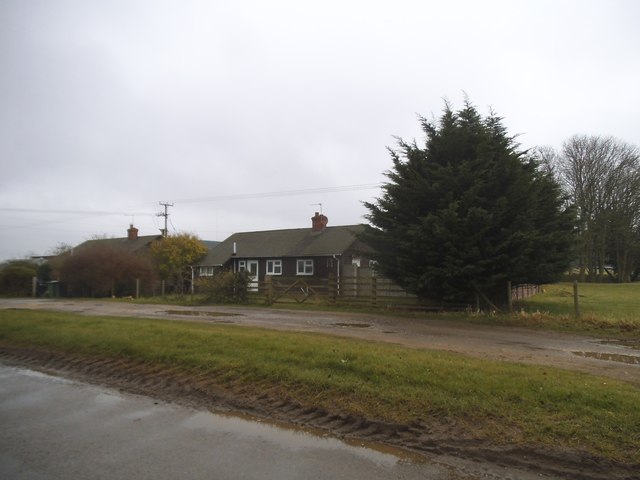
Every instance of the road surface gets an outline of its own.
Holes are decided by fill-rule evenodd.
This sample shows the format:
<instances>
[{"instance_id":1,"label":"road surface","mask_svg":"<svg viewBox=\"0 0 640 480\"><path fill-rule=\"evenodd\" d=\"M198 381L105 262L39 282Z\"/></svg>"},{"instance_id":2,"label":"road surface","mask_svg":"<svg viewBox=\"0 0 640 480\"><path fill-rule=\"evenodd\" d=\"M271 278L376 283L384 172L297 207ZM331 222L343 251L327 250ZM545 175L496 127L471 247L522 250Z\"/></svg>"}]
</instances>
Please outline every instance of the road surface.
<instances>
[{"instance_id":1,"label":"road surface","mask_svg":"<svg viewBox=\"0 0 640 480\"><path fill-rule=\"evenodd\" d=\"M206 480L247 479L277 480L300 479L343 479L356 480L387 479L424 480L517 479L528 480L540 477L537 473L454 458L433 460L397 450L369 445L349 444L328 436L315 436L304 431L287 429L237 417L221 415L53 376L0 364L0 478L17 480L72 479Z\"/></svg>"}]
</instances>

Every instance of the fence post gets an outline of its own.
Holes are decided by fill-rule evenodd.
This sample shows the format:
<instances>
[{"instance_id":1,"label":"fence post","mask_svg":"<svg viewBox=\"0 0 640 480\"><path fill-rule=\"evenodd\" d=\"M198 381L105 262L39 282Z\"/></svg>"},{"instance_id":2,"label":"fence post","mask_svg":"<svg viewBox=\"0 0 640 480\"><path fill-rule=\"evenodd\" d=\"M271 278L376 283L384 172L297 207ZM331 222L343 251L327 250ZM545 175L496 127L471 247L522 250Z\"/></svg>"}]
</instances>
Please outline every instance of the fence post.
<instances>
[{"instance_id":1,"label":"fence post","mask_svg":"<svg viewBox=\"0 0 640 480\"><path fill-rule=\"evenodd\" d=\"M371 299L372 307L375 308L377 307L377 277L372 275L371 280Z\"/></svg>"},{"instance_id":2,"label":"fence post","mask_svg":"<svg viewBox=\"0 0 640 480\"><path fill-rule=\"evenodd\" d=\"M511 281L507 281L507 299L508 313L513 313L512 292L512 286Z\"/></svg>"},{"instance_id":3,"label":"fence post","mask_svg":"<svg viewBox=\"0 0 640 480\"><path fill-rule=\"evenodd\" d=\"M139 299L140 295L140 279L138 278L136 278L136 299Z\"/></svg>"},{"instance_id":4,"label":"fence post","mask_svg":"<svg viewBox=\"0 0 640 480\"><path fill-rule=\"evenodd\" d=\"M335 305L337 298L337 290L338 292L337 283L337 277L331 271L328 278L328 300L331 305Z\"/></svg>"},{"instance_id":5,"label":"fence post","mask_svg":"<svg viewBox=\"0 0 640 480\"><path fill-rule=\"evenodd\" d=\"M272 305L274 296L273 295L273 281L271 276L266 274L265 278L266 288L266 302L268 305Z\"/></svg>"},{"instance_id":6,"label":"fence post","mask_svg":"<svg viewBox=\"0 0 640 480\"><path fill-rule=\"evenodd\" d=\"M165 295L165 282L164 278L161 282L161 296L164 297Z\"/></svg>"},{"instance_id":7,"label":"fence post","mask_svg":"<svg viewBox=\"0 0 640 480\"><path fill-rule=\"evenodd\" d=\"M578 318L580 317L579 300L578 289L578 284L577 280L574 280L573 285L574 306L574 309L575 317Z\"/></svg>"}]
</instances>

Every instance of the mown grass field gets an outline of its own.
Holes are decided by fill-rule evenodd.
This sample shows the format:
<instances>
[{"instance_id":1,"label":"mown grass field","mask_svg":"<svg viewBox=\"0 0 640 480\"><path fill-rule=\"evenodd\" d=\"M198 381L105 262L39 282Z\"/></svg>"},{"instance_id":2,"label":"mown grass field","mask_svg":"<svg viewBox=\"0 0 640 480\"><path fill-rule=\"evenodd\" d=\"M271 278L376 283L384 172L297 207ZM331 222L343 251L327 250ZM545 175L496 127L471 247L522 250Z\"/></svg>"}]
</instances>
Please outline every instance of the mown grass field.
<instances>
[{"instance_id":1,"label":"mown grass field","mask_svg":"<svg viewBox=\"0 0 640 480\"><path fill-rule=\"evenodd\" d=\"M539 326L561 330L566 330L590 334L596 332L626 338L635 343L640 343L640 283L620 284L604 284L582 283L578 285L579 317L575 317L573 286L570 282L544 286L543 292L519 303L516 307L522 309L513 316L513 322L526 326Z\"/></svg>"},{"instance_id":2,"label":"mown grass field","mask_svg":"<svg viewBox=\"0 0 640 480\"><path fill-rule=\"evenodd\" d=\"M607 458L630 463L640 463L640 389L612 380L550 368L476 359L448 353L405 349L400 347L313 334L289 333L239 327L112 317L86 317L74 314L40 311L0 310L0 345L26 346L90 357L124 358L195 374L210 374L223 384L256 392L267 391L309 406L391 422L409 423L414 420L453 423L475 437L499 444L542 444L550 447L579 449Z\"/></svg>"},{"instance_id":3,"label":"mown grass field","mask_svg":"<svg viewBox=\"0 0 640 480\"><path fill-rule=\"evenodd\" d=\"M596 317L618 321L631 321L640 319L640 283L610 284L580 283L578 287L578 296L581 315L585 317ZM574 307L573 284L568 282L544 286L544 292L528 299L525 303L529 309L536 309L558 315L574 315Z\"/></svg>"}]
</instances>

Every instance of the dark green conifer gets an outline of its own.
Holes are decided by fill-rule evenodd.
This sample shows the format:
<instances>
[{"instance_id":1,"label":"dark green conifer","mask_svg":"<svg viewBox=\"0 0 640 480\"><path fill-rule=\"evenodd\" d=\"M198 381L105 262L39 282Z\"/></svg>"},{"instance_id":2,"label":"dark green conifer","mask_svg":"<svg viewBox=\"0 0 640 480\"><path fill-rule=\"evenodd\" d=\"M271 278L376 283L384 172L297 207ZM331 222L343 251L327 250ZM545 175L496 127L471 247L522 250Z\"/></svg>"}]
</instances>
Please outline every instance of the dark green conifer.
<instances>
[{"instance_id":1,"label":"dark green conifer","mask_svg":"<svg viewBox=\"0 0 640 480\"><path fill-rule=\"evenodd\" d=\"M506 281L539 283L554 281L570 265L575 213L566 207L559 186L550 174L544 172L527 152L522 151L495 114L483 118L468 101L462 110L455 112L447 105L437 125L420 119L427 140L423 148L399 139L399 151L390 150L394 168L386 173L389 180L383 187L383 195L373 203L366 203L369 223L362 238L375 249L380 272L408 290L424 298L467 302L479 292L487 296L505 291Z\"/></svg>"}]
</instances>

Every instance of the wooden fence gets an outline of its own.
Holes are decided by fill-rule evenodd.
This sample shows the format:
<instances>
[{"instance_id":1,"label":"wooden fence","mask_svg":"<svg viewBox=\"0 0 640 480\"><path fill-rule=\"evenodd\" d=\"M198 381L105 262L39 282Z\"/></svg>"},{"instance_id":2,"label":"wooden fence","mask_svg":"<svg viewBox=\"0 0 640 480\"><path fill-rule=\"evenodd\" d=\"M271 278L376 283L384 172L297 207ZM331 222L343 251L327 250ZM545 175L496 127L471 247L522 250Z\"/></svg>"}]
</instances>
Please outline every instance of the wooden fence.
<instances>
[{"instance_id":1,"label":"wooden fence","mask_svg":"<svg viewBox=\"0 0 640 480\"><path fill-rule=\"evenodd\" d=\"M430 302L418 299L415 295L410 294L387 278L373 275L345 275L338 277L332 275L328 278L271 276L262 281L253 284L255 291L250 292L250 297L255 303L278 304L297 304L306 303L391 310L420 311L474 311L482 309L513 311L512 302L525 299L540 292L540 286L529 284L511 286L511 303L493 302L488 299L484 301L478 295L475 301L467 304L461 304Z\"/></svg>"},{"instance_id":2,"label":"wooden fence","mask_svg":"<svg viewBox=\"0 0 640 480\"><path fill-rule=\"evenodd\" d=\"M515 301L525 299L540 293L541 289L540 285L530 284L520 284L512 287L511 290L511 298Z\"/></svg>"},{"instance_id":3,"label":"wooden fence","mask_svg":"<svg viewBox=\"0 0 640 480\"><path fill-rule=\"evenodd\" d=\"M251 296L254 301L270 304L291 304L310 303L395 310L424 311L458 311L469 310L473 306L466 304L450 304L421 301L414 295L408 293L387 278L376 276L331 276L327 278L303 277L289 277L271 276L258 283L257 292L253 292Z\"/></svg>"}]
</instances>

